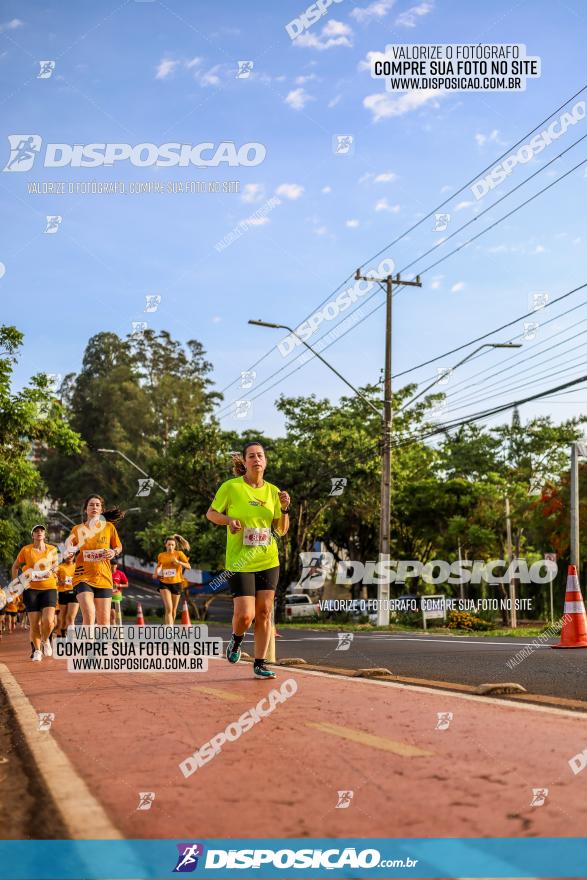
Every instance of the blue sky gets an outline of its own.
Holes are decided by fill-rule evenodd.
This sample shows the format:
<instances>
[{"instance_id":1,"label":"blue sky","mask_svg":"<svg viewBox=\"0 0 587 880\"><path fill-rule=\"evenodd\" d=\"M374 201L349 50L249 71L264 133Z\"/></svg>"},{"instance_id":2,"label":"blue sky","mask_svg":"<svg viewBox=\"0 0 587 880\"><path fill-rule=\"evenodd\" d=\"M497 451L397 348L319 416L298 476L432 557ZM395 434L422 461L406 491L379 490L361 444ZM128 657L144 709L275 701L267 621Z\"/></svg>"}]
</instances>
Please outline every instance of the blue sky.
<instances>
[{"instance_id":1,"label":"blue sky","mask_svg":"<svg viewBox=\"0 0 587 880\"><path fill-rule=\"evenodd\" d=\"M135 320L169 330L177 339L201 339L213 365L215 386L224 389L267 352L250 391L232 384L221 409L223 426L282 432L282 421L273 404L279 393L338 397L346 388L315 359L287 378L294 356L284 359L275 347L281 333L247 325L249 317L297 326L359 266L479 172L582 87L586 17L579 3L552 8L547 2L355 2L332 3L325 16L292 42L285 26L305 10L305 2L151 2L5 3L0 28L1 167L9 158L8 134L39 134L45 143L263 143L267 157L254 168L134 168L127 160L109 168L43 168L39 161L28 172L0 174L2 320L25 331L25 344L15 378L20 385L38 370L61 374L77 371L88 337L105 329L126 335ZM545 291L553 298L586 281L585 262L585 165L423 278L423 288L405 288L394 301L394 372L406 370L528 311L530 295ZM542 75L521 92L386 93L382 81L371 78L366 59L390 43L526 43L528 54L542 57ZM580 344L587 308L543 325L518 353L493 351L462 367L442 389L450 395L445 417L460 416L583 375ZM378 381L383 358L383 312L381 308L329 348L325 356L355 384ZM31 182L177 182L238 179L241 193L180 193L32 195L26 189ZM448 203L449 235L586 133L583 119L482 200L465 191ZM452 241L455 247L585 158L582 143ZM401 269L442 239L429 219L385 254ZM559 419L585 410L586 390L524 407L521 416L550 412ZM471 349L405 376L425 384ZM235 418L230 402L257 395L278 379L280 384L255 399L247 421ZM215 245L256 211L258 220L221 252ZM335 155L332 143L337 134L354 139L353 155ZM421 270L450 250L448 244L416 263L408 273ZM40 59L56 61L51 78L37 79ZM144 314L146 294L162 296L157 313ZM63 216L57 234L44 233L47 215ZM236 78L238 60L254 61L251 77ZM522 323L490 340L505 342L521 334ZM556 317L564 306L537 313L537 324ZM587 300L584 290L565 301L565 309ZM262 382L287 364L287 369L263 386ZM494 371L511 367L493 379L481 370ZM364 313L383 298L376 293Z\"/></svg>"}]
</instances>

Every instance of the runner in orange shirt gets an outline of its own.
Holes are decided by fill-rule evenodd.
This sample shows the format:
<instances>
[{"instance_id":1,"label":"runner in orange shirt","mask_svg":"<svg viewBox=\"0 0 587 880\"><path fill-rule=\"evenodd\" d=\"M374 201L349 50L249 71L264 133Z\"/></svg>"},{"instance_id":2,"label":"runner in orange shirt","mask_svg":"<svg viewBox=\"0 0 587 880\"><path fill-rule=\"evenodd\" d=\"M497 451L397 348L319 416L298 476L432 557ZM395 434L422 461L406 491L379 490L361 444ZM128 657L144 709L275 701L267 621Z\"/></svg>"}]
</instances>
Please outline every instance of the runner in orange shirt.
<instances>
[{"instance_id":1,"label":"runner in orange shirt","mask_svg":"<svg viewBox=\"0 0 587 880\"><path fill-rule=\"evenodd\" d=\"M106 510L104 500L101 496L93 494L84 501L82 512L84 523L74 526L66 543L67 549L76 552L76 564L72 582L73 590L82 612L84 626L96 625L109 626L113 584L110 560L122 553L122 546L114 523L123 517L124 513L117 508Z\"/></svg>"},{"instance_id":2,"label":"runner in orange shirt","mask_svg":"<svg viewBox=\"0 0 587 880\"><path fill-rule=\"evenodd\" d=\"M188 557L181 551L185 550L189 552L190 546L186 539L180 535L176 534L165 539L165 551L158 555L156 568L153 575L154 579L159 579L160 586L158 587L164 606L164 624L174 624L178 605L182 589L183 571L191 567Z\"/></svg>"},{"instance_id":3,"label":"runner in orange shirt","mask_svg":"<svg viewBox=\"0 0 587 880\"><path fill-rule=\"evenodd\" d=\"M46 531L44 525L39 524L34 526L31 532L33 543L25 546L21 549L12 567L12 578L16 579L20 568L26 575L28 584L24 591L24 601L30 623L33 648L32 660L39 663L45 656L52 656L53 652L49 637L53 629L55 617L55 609L57 602L57 581L55 575L58 563L57 547L45 543Z\"/></svg>"},{"instance_id":4,"label":"runner in orange shirt","mask_svg":"<svg viewBox=\"0 0 587 880\"><path fill-rule=\"evenodd\" d=\"M74 625L79 607L77 599L73 591L73 578L76 566L75 559L75 554L72 552L65 555L57 570L58 593L59 607L59 617L57 625L56 623L57 634L62 637L66 636L67 627Z\"/></svg>"}]
</instances>

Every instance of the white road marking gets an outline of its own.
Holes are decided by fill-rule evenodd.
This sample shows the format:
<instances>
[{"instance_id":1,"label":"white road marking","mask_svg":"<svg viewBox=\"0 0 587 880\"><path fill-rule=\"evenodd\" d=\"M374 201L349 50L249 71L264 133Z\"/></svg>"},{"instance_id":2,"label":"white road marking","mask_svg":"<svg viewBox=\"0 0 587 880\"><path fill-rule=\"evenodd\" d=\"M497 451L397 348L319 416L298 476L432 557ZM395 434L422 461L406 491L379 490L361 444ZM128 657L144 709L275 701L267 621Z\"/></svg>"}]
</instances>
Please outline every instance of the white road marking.
<instances>
[{"instance_id":1,"label":"white road marking","mask_svg":"<svg viewBox=\"0 0 587 880\"><path fill-rule=\"evenodd\" d=\"M468 637L461 637L466 640L462 643L470 647L482 647L489 645L503 647L510 649L514 648L518 649L527 646L535 648L535 649L552 647L550 643L518 642L494 642L487 640L471 641L467 641ZM402 637L391 635L381 638L373 639L375 641L406 641L430 643L439 643L456 644L453 638L438 639L432 638ZM288 639L281 636L278 643L299 642L324 641L338 641L338 636L325 636ZM357 638L363 638L372 639L375 634L362 634Z\"/></svg>"},{"instance_id":2,"label":"white road marking","mask_svg":"<svg viewBox=\"0 0 587 880\"><path fill-rule=\"evenodd\" d=\"M364 683L381 687L387 687L438 696L439 691L443 690L446 695L459 699L485 703L494 706L507 707L513 710L531 711L557 715L576 719L581 718L583 713L575 711L530 703L505 700L493 697L487 697L451 691L449 687L445 689L420 685L414 685L360 678L340 676L339 680L353 683L357 685ZM309 670L304 670L299 667L291 668L286 671L291 675L303 675L323 677L331 680L338 677L332 674Z\"/></svg>"}]
</instances>

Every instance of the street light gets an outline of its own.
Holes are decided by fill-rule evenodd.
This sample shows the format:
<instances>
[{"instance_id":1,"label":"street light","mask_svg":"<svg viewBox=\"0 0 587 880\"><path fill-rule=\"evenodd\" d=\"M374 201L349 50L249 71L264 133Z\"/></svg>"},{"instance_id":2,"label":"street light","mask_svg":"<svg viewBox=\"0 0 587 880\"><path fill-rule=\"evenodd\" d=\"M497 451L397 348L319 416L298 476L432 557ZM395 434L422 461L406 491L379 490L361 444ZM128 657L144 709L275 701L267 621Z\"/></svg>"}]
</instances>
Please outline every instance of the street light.
<instances>
[{"instance_id":1,"label":"street light","mask_svg":"<svg viewBox=\"0 0 587 880\"><path fill-rule=\"evenodd\" d=\"M267 322L259 319L255 320L251 319L247 322L252 325L260 326L275 329L285 329L298 339L304 345L333 372L349 387L354 391L357 396L361 399L376 412L378 416L382 416L380 410L354 386L310 345L304 340L290 327L286 325Z\"/></svg>"},{"instance_id":2,"label":"street light","mask_svg":"<svg viewBox=\"0 0 587 880\"><path fill-rule=\"evenodd\" d=\"M383 425L382 464L382 499L380 537L380 551L387 554L380 557L388 560L389 548L389 479L390 447L387 441L389 433L387 429L388 422L386 416L388 410L387 403L383 412L369 400L338 371L312 347L304 340L290 327L286 325L267 322L259 320L248 320L248 324L276 329L284 329L291 333L348 386L354 391L356 395L374 411L382 421ZM385 611L381 600L378 605L378 623L389 623L389 606ZM378 599L389 599L389 585L384 595L382 583L378 583Z\"/></svg>"},{"instance_id":3,"label":"street light","mask_svg":"<svg viewBox=\"0 0 587 880\"><path fill-rule=\"evenodd\" d=\"M463 364L484 348L505 349L514 349L522 347L522 343L485 343L470 353L451 368L450 367L451 372ZM400 411L402 411L417 399L421 397L425 394L444 377L438 376L436 379L403 405Z\"/></svg>"},{"instance_id":4,"label":"street light","mask_svg":"<svg viewBox=\"0 0 587 880\"><path fill-rule=\"evenodd\" d=\"M169 494L169 489L164 487L153 478L151 477L126 455L121 451L116 449L98 448L96 452L111 454L118 454L134 467L148 479L153 479L153 483L157 485L165 494Z\"/></svg>"}]
</instances>

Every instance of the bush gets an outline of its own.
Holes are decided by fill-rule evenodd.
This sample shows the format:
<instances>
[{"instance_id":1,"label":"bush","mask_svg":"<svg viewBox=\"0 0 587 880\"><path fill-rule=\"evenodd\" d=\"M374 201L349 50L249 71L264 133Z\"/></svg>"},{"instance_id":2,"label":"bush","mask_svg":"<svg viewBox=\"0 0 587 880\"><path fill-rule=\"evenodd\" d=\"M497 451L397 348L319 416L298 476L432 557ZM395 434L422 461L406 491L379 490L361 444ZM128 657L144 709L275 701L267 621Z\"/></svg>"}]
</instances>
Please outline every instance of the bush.
<instances>
[{"instance_id":1,"label":"bush","mask_svg":"<svg viewBox=\"0 0 587 880\"><path fill-rule=\"evenodd\" d=\"M447 625L449 629L460 629L482 631L493 629L493 623L471 614L469 612L453 611L448 612L447 619Z\"/></svg>"}]
</instances>

